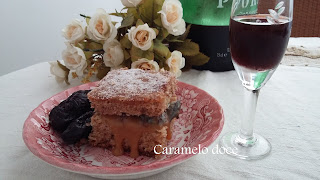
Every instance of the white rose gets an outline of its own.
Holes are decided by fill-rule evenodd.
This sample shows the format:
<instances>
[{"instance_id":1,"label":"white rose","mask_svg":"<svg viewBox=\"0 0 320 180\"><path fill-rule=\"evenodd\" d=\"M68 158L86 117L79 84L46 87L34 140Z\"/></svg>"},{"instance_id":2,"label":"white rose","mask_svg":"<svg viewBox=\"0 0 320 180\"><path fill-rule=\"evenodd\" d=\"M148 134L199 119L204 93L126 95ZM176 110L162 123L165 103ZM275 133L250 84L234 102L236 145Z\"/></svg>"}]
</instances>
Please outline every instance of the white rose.
<instances>
[{"instance_id":1,"label":"white rose","mask_svg":"<svg viewBox=\"0 0 320 180\"><path fill-rule=\"evenodd\" d=\"M151 70L159 71L159 66L157 62L152 60L149 60L145 58L143 58L139 59L139 60L132 63L131 66L132 69L136 69Z\"/></svg>"},{"instance_id":2,"label":"white rose","mask_svg":"<svg viewBox=\"0 0 320 180\"><path fill-rule=\"evenodd\" d=\"M102 40L106 41L110 41L113 40L116 36L117 35L117 31L116 27L112 24L110 16L106 12L105 10L101 9L97 9L96 13L90 19L87 31L89 38L98 41Z\"/></svg>"},{"instance_id":3,"label":"white rose","mask_svg":"<svg viewBox=\"0 0 320 180\"><path fill-rule=\"evenodd\" d=\"M85 32L84 28L79 20L74 20L62 30L62 35L71 43L75 43L80 41L84 39L85 37Z\"/></svg>"},{"instance_id":4,"label":"white rose","mask_svg":"<svg viewBox=\"0 0 320 180\"><path fill-rule=\"evenodd\" d=\"M72 71L76 72L78 76L82 76L83 74L83 72L87 65L86 58L84 52L79 48L72 45L68 43L66 43L67 47L67 49L62 52L62 57L64 61L65 66Z\"/></svg>"},{"instance_id":5,"label":"white rose","mask_svg":"<svg viewBox=\"0 0 320 180\"><path fill-rule=\"evenodd\" d=\"M114 39L113 41L109 42L105 42L103 46L103 48L105 52L103 56L104 62L107 67L116 67L120 65L123 62L124 58L124 54L122 49L121 46L120 42L118 40Z\"/></svg>"},{"instance_id":6,"label":"white rose","mask_svg":"<svg viewBox=\"0 0 320 180\"><path fill-rule=\"evenodd\" d=\"M56 81L60 83L64 81L65 79L65 74L66 72L62 69L61 69L56 61L51 61L53 62L49 62L50 66L50 70L51 74L55 76Z\"/></svg>"},{"instance_id":7,"label":"white rose","mask_svg":"<svg viewBox=\"0 0 320 180\"><path fill-rule=\"evenodd\" d=\"M182 6L179 0L165 0L164 4L163 2L162 10L158 12L161 14L161 19L163 26L167 29L169 33L175 36L182 35L186 30L186 26L185 22L182 17L183 17L183 11Z\"/></svg>"},{"instance_id":8,"label":"white rose","mask_svg":"<svg viewBox=\"0 0 320 180\"><path fill-rule=\"evenodd\" d=\"M153 39L157 38L156 37L156 33L151 27L150 29L147 23L143 25L139 25L138 27L131 27L130 32L129 30L128 37L130 41L131 41L133 45L145 51L149 49L151 47Z\"/></svg>"},{"instance_id":9,"label":"white rose","mask_svg":"<svg viewBox=\"0 0 320 180\"><path fill-rule=\"evenodd\" d=\"M143 0L121 0L122 4L127 7L135 7L140 4L140 2Z\"/></svg>"},{"instance_id":10,"label":"white rose","mask_svg":"<svg viewBox=\"0 0 320 180\"><path fill-rule=\"evenodd\" d=\"M166 60L166 62L170 69L170 72L174 73L177 76L175 77L179 77L181 74L182 73L181 70L185 65L185 59L186 58L182 57L182 53L179 51L173 51L170 58Z\"/></svg>"}]
</instances>

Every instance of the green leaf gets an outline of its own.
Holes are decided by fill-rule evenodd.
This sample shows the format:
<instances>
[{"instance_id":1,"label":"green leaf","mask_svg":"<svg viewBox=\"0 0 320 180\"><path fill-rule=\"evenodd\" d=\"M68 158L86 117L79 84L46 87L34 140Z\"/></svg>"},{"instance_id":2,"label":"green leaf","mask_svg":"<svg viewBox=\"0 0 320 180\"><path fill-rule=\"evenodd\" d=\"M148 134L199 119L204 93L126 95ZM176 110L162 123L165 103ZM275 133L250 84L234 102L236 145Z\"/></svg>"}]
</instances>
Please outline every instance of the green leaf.
<instances>
[{"instance_id":1,"label":"green leaf","mask_svg":"<svg viewBox=\"0 0 320 180\"><path fill-rule=\"evenodd\" d=\"M154 20L158 18L161 15L157 13L160 11L161 11L164 0L145 0L140 6L141 17L147 20L146 22L151 26L152 26Z\"/></svg>"},{"instance_id":2,"label":"green leaf","mask_svg":"<svg viewBox=\"0 0 320 180\"><path fill-rule=\"evenodd\" d=\"M154 0L153 13L153 20L154 20L161 16L158 12L162 10L162 7L165 0Z\"/></svg>"},{"instance_id":3,"label":"green leaf","mask_svg":"<svg viewBox=\"0 0 320 180\"><path fill-rule=\"evenodd\" d=\"M159 41L155 41L154 45L154 49L155 55L156 53L159 57L159 58L163 60L163 59L167 60L166 59L170 58L171 54L170 50L169 49L169 48Z\"/></svg>"},{"instance_id":4,"label":"green leaf","mask_svg":"<svg viewBox=\"0 0 320 180\"><path fill-rule=\"evenodd\" d=\"M131 7L127 9L127 14L129 14L133 15L136 20L139 19L140 19L140 17L137 11L137 8L133 7Z\"/></svg>"},{"instance_id":5,"label":"green leaf","mask_svg":"<svg viewBox=\"0 0 320 180\"><path fill-rule=\"evenodd\" d=\"M191 28L191 24L190 23L187 27L185 33L184 31L184 35L183 33L179 38L181 40L186 40L187 37L189 33Z\"/></svg>"},{"instance_id":6,"label":"green leaf","mask_svg":"<svg viewBox=\"0 0 320 180\"><path fill-rule=\"evenodd\" d=\"M123 63L121 65L124 67L126 67L130 69L131 67L132 61L129 59L131 58L128 59L123 61Z\"/></svg>"},{"instance_id":7,"label":"green leaf","mask_svg":"<svg viewBox=\"0 0 320 180\"><path fill-rule=\"evenodd\" d=\"M75 43L74 46L80 48L81 49L85 48L85 46L86 42L82 41L81 42Z\"/></svg>"},{"instance_id":8,"label":"green leaf","mask_svg":"<svg viewBox=\"0 0 320 180\"><path fill-rule=\"evenodd\" d=\"M151 47L146 51L153 51L154 49L154 42L152 40L151 44L152 42Z\"/></svg>"},{"instance_id":9,"label":"green leaf","mask_svg":"<svg viewBox=\"0 0 320 180\"><path fill-rule=\"evenodd\" d=\"M86 59L90 59L94 53L95 52L89 51L84 51L84 52Z\"/></svg>"},{"instance_id":10,"label":"green leaf","mask_svg":"<svg viewBox=\"0 0 320 180\"><path fill-rule=\"evenodd\" d=\"M155 59L154 58L154 54L153 51L144 51L134 46L133 45L130 51L131 58L132 62L139 60L137 59L145 58L151 60Z\"/></svg>"},{"instance_id":11,"label":"green leaf","mask_svg":"<svg viewBox=\"0 0 320 180\"><path fill-rule=\"evenodd\" d=\"M160 67L163 67L163 64L166 60L166 58L158 54L157 53L156 51L154 54L155 55L155 59L158 63Z\"/></svg>"},{"instance_id":12,"label":"green leaf","mask_svg":"<svg viewBox=\"0 0 320 180\"><path fill-rule=\"evenodd\" d=\"M123 48L124 56L124 60L126 60L130 59L131 56L130 55L128 51L124 49Z\"/></svg>"},{"instance_id":13,"label":"green leaf","mask_svg":"<svg viewBox=\"0 0 320 180\"><path fill-rule=\"evenodd\" d=\"M167 39L167 41L173 43L171 42L182 43L185 42L183 40L175 39Z\"/></svg>"},{"instance_id":14,"label":"green leaf","mask_svg":"<svg viewBox=\"0 0 320 180\"><path fill-rule=\"evenodd\" d=\"M185 56L186 60L186 63L191 65L198 66L202 65L206 63L210 60L210 58L202 53L198 53L197 55L193 56Z\"/></svg>"},{"instance_id":15,"label":"green leaf","mask_svg":"<svg viewBox=\"0 0 320 180\"><path fill-rule=\"evenodd\" d=\"M109 13L109 15L120 17L124 17L128 14L126 13L121 13L118 12L114 13Z\"/></svg>"},{"instance_id":16,"label":"green leaf","mask_svg":"<svg viewBox=\"0 0 320 180\"><path fill-rule=\"evenodd\" d=\"M97 54L99 53L103 53L104 50L102 49L90 49L84 48L83 51L86 52L93 52Z\"/></svg>"},{"instance_id":17,"label":"green leaf","mask_svg":"<svg viewBox=\"0 0 320 180\"><path fill-rule=\"evenodd\" d=\"M103 51L103 45L101 43L93 41L88 41L90 42L85 43L85 49L84 47L83 51L98 52Z\"/></svg>"},{"instance_id":18,"label":"green leaf","mask_svg":"<svg viewBox=\"0 0 320 180\"><path fill-rule=\"evenodd\" d=\"M170 70L167 64L166 63L167 58L166 60L166 58L161 56L156 53L155 54L155 59L153 60L157 61L157 62L159 65L160 69L163 68L165 68L165 70Z\"/></svg>"},{"instance_id":19,"label":"green leaf","mask_svg":"<svg viewBox=\"0 0 320 180\"><path fill-rule=\"evenodd\" d=\"M136 26L143 25L145 23L140 19L138 19L136 23Z\"/></svg>"},{"instance_id":20,"label":"green leaf","mask_svg":"<svg viewBox=\"0 0 320 180\"><path fill-rule=\"evenodd\" d=\"M123 28L119 28L117 29L118 33L118 36L123 36L127 33L127 29L129 28L124 27Z\"/></svg>"},{"instance_id":21,"label":"green leaf","mask_svg":"<svg viewBox=\"0 0 320 180\"><path fill-rule=\"evenodd\" d=\"M124 7L119 11L121 12L126 9L128 9L128 7Z\"/></svg>"},{"instance_id":22,"label":"green leaf","mask_svg":"<svg viewBox=\"0 0 320 180\"><path fill-rule=\"evenodd\" d=\"M167 30L165 28L161 28L158 35L157 34L157 39L161 41L166 38L167 38L169 34Z\"/></svg>"},{"instance_id":23,"label":"green leaf","mask_svg":"<svg viewBox=\"0 0 320 180\"><path fill-rule=\"evenodd\" d=\"M132 43L131 42L128 38L128 35L125 35L121 40L120 38L120 42L121 46L127 49L130 49L132 47Z\"/></svg>"},{"instance_id":24,"label":"green leaf","mask_svg":"<svg viewBox=\"0 0 320 180\"><path fill-rule=\"evenodd\" d=\"M110 68L105 66L103 63L98 69L98 71L96 75L97 78L101 79L107 75L107 74L110 70Z\"/></svg>"},{"instance_id":25,"label":"green leaf","mask_svg":"<svg viewBox=\"0 0 320 180\"><path fill-rule=\"evenodd\" d=\"M158 18L153 21L157 26L162 27L163 27L161 19L161 16L158 17Z\"/></svg>"},{"instance_id":26,"label":"green leaf","mask_svg":"<svg viewBox=\"0 0 320 180\"><path fill-rule=\"evenodd\" d=\"M186 63L183 69L182 68L182 72L184 72L189 70L193 67L191 66L193 65Z\"/></svg>"},{"instance_id":27,"label":"green leaf","mask_svg":"<svg viewBox=\"0 0 320 180\"><path fill-rule=\"evenodd\" d=\"M196 43L189 41L191 40L187 40L182 43L174 43L170 44L170 48L180 51L184 56L194 56L198 54L199 52L199 45Z\"/></svg>"},{"instance_id":28,"label":"green leaf","mask_svg":"<svg viewBox=\"0 0 320 180\"><path fill-rule=\"evenodd\" d=\"M134 22L134 16L133 15L129 15L127 16L122 20L121 25L119 28L128 27L132 26Z\"/></svg>"}]
</instances>

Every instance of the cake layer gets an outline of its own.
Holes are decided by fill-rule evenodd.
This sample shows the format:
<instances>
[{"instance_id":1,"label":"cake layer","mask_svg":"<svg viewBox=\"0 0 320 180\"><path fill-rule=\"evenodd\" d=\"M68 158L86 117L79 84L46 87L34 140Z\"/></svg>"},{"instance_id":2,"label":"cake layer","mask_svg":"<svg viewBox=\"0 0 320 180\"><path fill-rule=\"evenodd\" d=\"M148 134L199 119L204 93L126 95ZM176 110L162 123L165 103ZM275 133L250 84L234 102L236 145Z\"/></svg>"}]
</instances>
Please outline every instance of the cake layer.
<instances>
[{"instance_id":1,"label":"cake layer","mask_svg":"<svg viewBox=\"0 0 320 180\"><path fill-rule=\"evenodd\" d=\"M155 145L161 145L162 147L166 147L167 141L171 139L171 127L175 119L169 120L162 124L155 124L142 121L141 117L135 116L126 116L106 115L102 115L96 112L91 119L92 131L89 137L89 143L94 146L97 146L112 149L113 155L122 155L125 151L129 151L131 157L137 157L140 155L146 155L151 157L155 157L154 150ZM156 152L161 152L160 146L157 146Z\"/></svg>"},{"instance_id":2,"label":"cake layer","mask_svg":"<svg viewBox=\"0 0 320 180\"><path fill-rule=\"evenodd\" d=\"M174 75L167 71L162 71L158 72L152 71L146 71L139 69L122 69L111 71L101 80L97 87L90 92L88 96L92 106L98 113L106 115L121 115L123 114L139 116L143 114L149 116L156 116L160 115L168 108L168 104L177 100L175 92L176 90L176 80Z\"/></svg>"}]
</instances>

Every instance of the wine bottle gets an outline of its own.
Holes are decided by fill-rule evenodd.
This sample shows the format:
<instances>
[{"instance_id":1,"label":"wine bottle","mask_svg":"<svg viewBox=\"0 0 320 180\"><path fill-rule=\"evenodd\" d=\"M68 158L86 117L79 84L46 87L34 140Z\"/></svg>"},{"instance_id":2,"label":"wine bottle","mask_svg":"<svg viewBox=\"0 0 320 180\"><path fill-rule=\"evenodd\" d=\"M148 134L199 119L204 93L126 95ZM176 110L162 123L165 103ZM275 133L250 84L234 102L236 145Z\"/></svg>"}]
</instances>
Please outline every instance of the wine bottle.
<instances>
[{"instance_id":1,"label":"wine bottle","mask_svg":"<svg viewBox=\"0 0 320 180\"><path fill-rule=\"evenodd\" d=\"M223 71L232 70L234 69L233 65L231 61L231 57L229 47L229 26L232 2L232 0L179 0L182 4L183 8L183 17L187 24L191 24L191 28L188 37L200 45L200 51L210 57L209 62L204 65L200 66L192 67L200 70ZM242 6L247 7L248 14L252 14L256 10L257 6L257 0L238 0L238 4Z\"/></svg>"}]
</instances>

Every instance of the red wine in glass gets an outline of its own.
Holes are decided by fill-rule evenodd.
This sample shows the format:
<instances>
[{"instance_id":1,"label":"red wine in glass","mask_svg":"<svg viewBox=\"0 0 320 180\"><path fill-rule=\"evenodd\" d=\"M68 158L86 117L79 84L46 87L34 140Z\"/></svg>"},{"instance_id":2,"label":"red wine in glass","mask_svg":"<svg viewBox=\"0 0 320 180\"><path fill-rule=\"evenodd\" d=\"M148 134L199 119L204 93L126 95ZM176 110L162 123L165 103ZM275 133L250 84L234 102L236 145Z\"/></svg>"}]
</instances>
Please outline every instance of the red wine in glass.
<instances>
[{"instance_id":1,"label":"red wine in glass","mask_svg":"<svg viewBox=\"0 0 320 180\"><path fill-rule=\"evenodd\" d=\"M229 132L220 138L220 145L225 148L236 149L229 155L237 158L249 160L256 159L260 159L267 156L270 152L272 147L269 141L262 136L254 132L254 122L257 103L260 90L267 82L278 67L287 47L291 31L293 12L293 0L266 0L252 1L252 3L258 3L254 12L248 12L245 5L250 1L233 0L231 15L229 34L230 49L232 61L244 88L243 118L241 121L240 131L236 132ZM264 13L269 12L269 14Z\"/></svg>"},{"instance_id":2,"label":"red wine in glass","mask_svg":"<svg viewBox=\"0 0 320 180\"><path fill-rule=\"evenodd\" d=\"M230 22L230 44L232 59L240 66L259 71L273 69L278 66L285 52L288 42L290 36L291 28L292 23L286 18L280 17L278 23L272 24L267 21L267 15L251 15L234 17Z\"/></svg>"}]
</instances>

